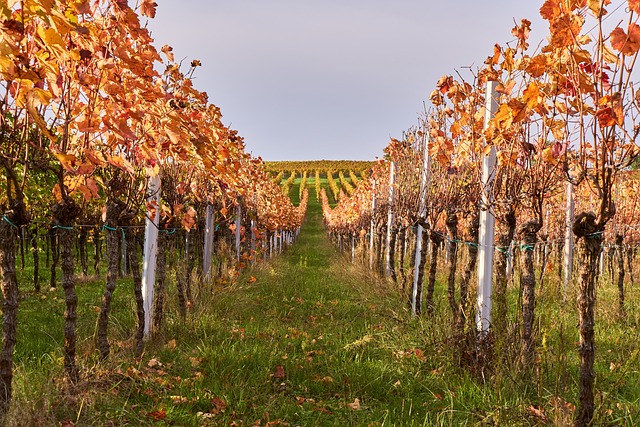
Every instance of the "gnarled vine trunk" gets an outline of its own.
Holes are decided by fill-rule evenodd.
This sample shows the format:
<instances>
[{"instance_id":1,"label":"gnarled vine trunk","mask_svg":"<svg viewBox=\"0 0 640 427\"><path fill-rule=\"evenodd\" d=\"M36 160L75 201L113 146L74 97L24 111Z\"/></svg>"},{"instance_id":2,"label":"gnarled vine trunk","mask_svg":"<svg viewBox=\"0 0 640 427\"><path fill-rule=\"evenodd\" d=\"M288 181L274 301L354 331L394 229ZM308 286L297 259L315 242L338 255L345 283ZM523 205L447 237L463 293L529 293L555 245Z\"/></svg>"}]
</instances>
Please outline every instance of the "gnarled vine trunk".
<instances>
[{"instance_id":1,"label":"gnarled vine trunk","mask_svg":"<svg viewBox=\"0 0 640 427\"><path fill-rule=\"evenodd\" d=\"M79 378L79 373L76 364L76 342L77 336L76 332L77 310L77 306L78 300L75 285L73 248L74 236L73 226L76 218L80 215L81 209L74 201L67 197L61 202L54 205L52 210L55 226L57 226L58 242L60 253L61 262L62 284L65 296L65 308L64 317L65 321L64 332L65 339L64 348L64 366L65 372L73 383L77 382Z\"/></svg>"},{"instance_id":2,"label":"gnarled vine trunk","mask_svg":"<svg viewBox=\"0 0 640 427\"><path fill-rule=\"evenodd\" d=\"M126 240L128 261L129 267L133 281L134 292L136 304L137 324L135 335L135 355L138 357L142 355L144 348L144 344L143 340L144 336L145 320L144 302L142 290L142 280L136 246L136 239L131 235ZM122 216L121 222L126 226L130 225L130 219L133 218L133 214ZM131 230L130 234L134 233Z\"/></svg>"},{"instance_id":3,"label":"gnarled vine trunk","mask_svg":"<svg viewBox=\"0 0 640 427\"><path fill-rule=\"evenodd\" d=\"M624 237L617 233L615 241L617 255L618 267L618 274L617 281L618 291L618 295L619 315L622 317L626 316L625 305L624 307L625 295L624 287L625 269L625 252L623 247L623 243Z\"/></svg>"},{"instance_id":4,"label":"gnarled vine trunk","mask_svg":"<svg viewBox=\"0 0 640 427\"><path fill-rule=\"evenodd\" d=\"M508 278L507 269L508 259L510 256L509 247L514 237L516 225L516 220L515 211L511 210L499 219L504 229L498 236L496 240L497 246L495 256L495 287L493 295L493 299L494 305L492 319L492 330L497 336L501 336L506 332L508 308L507 301Z\"/></svg>"},{"instance_id":5,"label":"gnarled vine trunk","mask_svg":"<svg viewBox=\"0 0 640 427\"><path fill-rule=\"evenodd\" d=\"M110 346L108 340L108 322L111 306L112 297L116 287L116 280L118 276L119 244L119 239L120 231L118 227L119 218L125 207L123 202L113 199L108 201L106 208L106 216L105 225L107 258L108 264L105 288L101 301L101 307L97 325L97 346L100 352L100 357L102 361L108 358L110 351Z\"/></svg>"},{"instance_id":6,"label":"gnarled vine trunk","mask_svg":"<svg viewBox=\"0 0 640 427\"><path fill-rule=\"evenodd\" d=\"M518 229L517 237L520 242L521 279L522 295L522 324L521 347L521 364L525 367L531 367L535 359L535 342L533 330L534 326L535 304L535 290L536 282L534 262L534 256L535 244L537 240L537 234L542 225L538 220L531 220L521 225Z\"/></svg>"},{"instance_id":7,"label":"gnarled vine trunk","mask_svg":"<svg viewBox=\"0 0 640 427\"><path fill-rule=\"evenodd\" d=\"M16 335L18 304L18 283L16 273L16 242L18 237L19 227L27 223L29 219L23 203L19 202L13 203L10 210L4 206L0 207L2 218L0 222L0 272L2 293L3 297L2 306L3 317L2 322L2 345L0 353L0 423L10 406L12 395L13 361L13 354L16 342Z\"/></svg>"},{"instance_id":8,"label":"gnarled vine trunk","mask_svg":"<svg viewBox=\"0 0 640 427\"><path fill-rule=\"evenodd\" d=\"M451 309L455 324L456 320L455 320L458 313L458 307L455 294L455 280L457 272L458 234L458 219L456 213L448 211L446 217L446 222L445 224L448 231L450 241L449 244L449 249L447 262L449 269L447 281L448 297L449 304Z\"/></svg>"},{"instance_id":9,"label":"gnarled vine trunk","mask_svg":"<svg viewBox=\"0 0 640 427\"><path fill-rule=\"evenodd\" d=\"M431 245L430 264L426 296L425 300L427 312L431 316L433 313L435 308L433 299L434 295L435 284L437 269L437 260L440 246L444 240L440 234L432 230L429 234Z\"/></svg>"},{"instance_id":10,"label":"gnarled vine trunk","mask_svg":"<svg viewBox=\"0 0 640 427\"><path fill-rule=\"evenodd\" d=\"M155 297L153 313L153 329L157 334L161 329L164 313L165 290L166 272L166 256L167 238L166 233L161 231L158 235L157 246L157 253L156 280L154 296Z\"/></svg>"},{"instance_id":11,"label":"gnarled vine trunk","mask_svg":"<svg viewBox=\"0 0 640 427\"><path fill-rule=\"evenodd\" d=\"M391 231L389 246L389 263L390 275L392 280L395 285L397 285L397 273L395 267L395 259L396 249L397 233L399 232L394 227Z\"/></svg>"},{"instance_id":12,"label":"gnarled vine trunk","mask_svg":"<svg viewBox=\"0 0 640 427\"><path fill-rule=\"evenodd\" d=\"M59 237L57 231L58 229L52 225L49 230L49 248L51 252L50 277L50 288L56 288L56 272L60 254L59 241Z\"/></svg>"},{"instance_id":13,"label":"gnarled vine trunk","mask_svg":"<svg viewBox=\"0 0 640 427\"><path fill-rule=\"evenodd\" d=\"M602 247L603 231L596 222L596 216L592 213L583 213L576 216L573 231L578 243L579 263L580 267L579 274L578 312L579 318L579 355L580 359L579 382L579 404L577 412L576 425L581 427L590 425L594 412L594 389L595 373L594 369L595 347L594 327L595 323L594 311L596 299L595 287L597 279L599 258Z\"/></svg>"},{"instance_id":14,"label":"gnarled vine trunk","mask_svg":"<svg viewBox=\"0 0 640 427\"><path fill-rule=\"evenodd\" d=\"M472 274L475 272L476 268L478 249L479 231L479 216L476 210L474 212L467 230L470 240L468 244L468 257L460 284L460 301L459 310L457 318L457 328L459 333L463 332L466 326L467 320L469 317L469 309L468 292Z\"/></svg>"},{"instance_id":15,"label":"gnarled vine trunk","mask_svg":"<svg viewBox=\"0 0 640 427\"><path fill-rule=\"evenodd\" d=\"M38 228L36 225L31 235L31 248L33 260L33 283L35 292L40 292L41 288L39 278L39 258L38 235Z\"/></svg>"}]
</instances>

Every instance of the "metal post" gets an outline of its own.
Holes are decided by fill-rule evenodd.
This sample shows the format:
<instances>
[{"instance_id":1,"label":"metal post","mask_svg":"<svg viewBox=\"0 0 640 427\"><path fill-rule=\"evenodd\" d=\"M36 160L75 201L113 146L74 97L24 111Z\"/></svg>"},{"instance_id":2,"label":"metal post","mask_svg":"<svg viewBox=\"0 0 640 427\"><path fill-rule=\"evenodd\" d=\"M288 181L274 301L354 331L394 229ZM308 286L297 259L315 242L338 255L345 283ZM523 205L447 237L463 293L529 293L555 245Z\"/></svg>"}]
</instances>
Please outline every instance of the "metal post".
<instances>
[{"instance_id":1,"label":"metal post","mask_svg":"<svg viewBox=\"0 0 640 427\"><path fill-rule=\"evenodd\" d=\"M237 261L240 261L241 235L242 217L242 209L240 205L240 201L238 199L237 212L237 216L235 224L235 239L236 253L236 257Z\"/></svg>"},{"instance_id":2,"label":"metal post","mask_svg":"<svg viewBox=\"0 0 640 427\"><path fill-rule=\"evenodd\" d=\"M394 218L393 206L394 198L395 176L395 162L390 162L389 179L389 187L388 210L386 240L385 251L385 276L390 276L392 268L391 251L391 237Z\"/></svg>"},{"instance_id":3,"label":"metal post","mask_svg":"<svg viewBox=\"0 0 640 427\"><path fill-rule=\"evenodd\" d=\"M203 275L207 281L211 278L211 270L213 245L215 226L215 213L212 205L207 205L205 216L205 229L203 257Z\"/></svg>"},{"instance_id":4,"label":"metal post","mask_svg":"<svg viewBox=\"0 0 640 427\"><path fill-rule=\"evenodd\" d=\"M142 283L143 303L145 314L144 335L144 339L149 339L151 335L151 329L153 314L153 305L156 265L157 253L158 230L160 211L160 200L161 180L159 175L155 175L150 177L148 185L148 192L147 203L155 203L156 208L154 218L147 217L145 224L145 239L142 272Z\"/></svg>"},{"instance_id":5,"label":"metal post","mask_svg":"<svg viewBox=\"0 0 640 427\"><path fill-rule=\"evenodd\" d=\"M417 227L416 234L413 284L412 288L411 307L412 316L416 316L417 296L418 290L420 271L422 267L420 262L423 249L422 244L424 228L420 222ZM424 219L426 207L426 194L430 184L430 157L428 153L428 144L426 140L424 142L423 163L420 186L419 201L419 210L418 214L421 219Z\"/></svg>"},{"instance_id":6,"label":"metal post","mask_svg":"<svg viewBox=\"0 0 640 427\"><path fill-rule=\"evenodd\" d=\"M374 233L375 229L374 225L374 221L376 206L376 182L374 179L372 182L372 191L371 214L370 228L369 255L369 265L370 269L373 269L374 255Z\"/></svg>"},{"instance_id":7,"label":"metal post","mask_svg":"<svg viewBox=\"0 0 640 427\"><path fill-rule=\"evenodd\" d=\"M477 328L483 334L487 333L491 324L492 290L493 257L494 253L495 218L491 210L492 198L491 186L495 175L496 155L495 147L491 147L489 154L483 158L482 167L482 205L480 213L479 243L478 254L478 285L476 319ZM485 112L484 127L487 128L491 119L497 110L498 106L496 88L497 82L488 80L486 88Z\"/></svg>"},{"instance_id":8,"label":"metal post","mask_svg":"<svg viewBox=\"0 0 640 427\"><path fill-rule=\"evenodd\" d=\"M575 211L575 192L574 185L568 181L566 191L566 205L565 228L564 255L564 263L563 300L566 301L567 293L567 289L572 277L574 248L573 231L573 227Z\"/></svg>"}]
</instances>

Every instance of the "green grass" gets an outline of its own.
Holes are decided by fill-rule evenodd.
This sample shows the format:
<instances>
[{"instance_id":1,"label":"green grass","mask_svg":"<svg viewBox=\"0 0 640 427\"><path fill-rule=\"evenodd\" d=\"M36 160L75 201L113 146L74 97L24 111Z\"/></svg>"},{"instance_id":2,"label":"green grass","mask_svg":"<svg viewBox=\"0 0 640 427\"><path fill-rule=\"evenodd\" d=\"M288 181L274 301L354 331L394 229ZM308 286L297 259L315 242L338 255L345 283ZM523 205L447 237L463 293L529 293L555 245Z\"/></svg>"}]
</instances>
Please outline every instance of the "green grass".
<instances>
[{"instance_id":1,"label":"green grass","mask_svg":"<svg viewBox=\"0 0 640 427\"><path fill-rule=\"evenodd\" d=\"M558 286L550 283L540 291L538 309L540 335L537 368L521 373L512 364L513 346L507 345L484 381L459 364L461 357L451 331L445 290L440 282L436 290L437 308L434 317L411 319L399 292L338 253L325 237L319 203L310 195L308 215L298 241L281 256L246 273L235 284L222 289L203 285L185 324L178 318L174 294L170 295L169 314L164 332L148 344L142 359L132 358L133 300L130 280L119 281L110 328L114 351L109 362L99 363L92 340L103 283L88 281L79 285L79 362L84 380L75 387L68 384L61 373L62 313L62 291L43 292L44 297L28 293L20 307L19 341L16 350L16 392L12 423L16 425L57 425L68 419L79 426L147 426L164 425L187 426L431 426L496 425L505 426L570 425L577 397L576 304L560 302ZM597 415L594 425L636 425L640 420L640 380L637 337L639 323L638 288L629 288L627 320L615 316L615 288L604 284L598 291ZM517 289L509 295L513 319L516 311ZM298 183L291 188L292 199L297 203ZM313 178L306 183L313 191Z\"/></svg>"}]
</instances>

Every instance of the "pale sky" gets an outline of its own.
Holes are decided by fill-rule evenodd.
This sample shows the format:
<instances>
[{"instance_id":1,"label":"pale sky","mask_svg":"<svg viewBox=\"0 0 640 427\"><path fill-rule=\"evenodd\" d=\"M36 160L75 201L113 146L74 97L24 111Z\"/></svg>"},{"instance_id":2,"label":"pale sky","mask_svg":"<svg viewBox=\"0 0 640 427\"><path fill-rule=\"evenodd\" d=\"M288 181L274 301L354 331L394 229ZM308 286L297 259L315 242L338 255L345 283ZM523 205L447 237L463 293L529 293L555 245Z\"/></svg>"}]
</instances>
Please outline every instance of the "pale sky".
<instances>
[{"instance_id":1,"label":"pale sky","mask_svg":"<svg viewBox=\"0 0 640 427\"><path fill-rule=\"evenodd\" d=\"M221 108L224 123L237 130L245 139L248 151L267 160L300 160L339 159L372 160L380 156L390 137L401 137L403 131L416 124L418 116L440 76L458 71L470 79L464 67L481 65L497 42L503 45L514 40L510 30L524 17L532 21L532 46L544 38L549 31L538 12L543 0L421 0L156 0L158 5L156 18L148 21L158 49L165 44L173 45L176 61L184 59L185 69L194 58L203 62L195 76L195 87L209 94L210 101Z\"/></svg>"}]
</instances>

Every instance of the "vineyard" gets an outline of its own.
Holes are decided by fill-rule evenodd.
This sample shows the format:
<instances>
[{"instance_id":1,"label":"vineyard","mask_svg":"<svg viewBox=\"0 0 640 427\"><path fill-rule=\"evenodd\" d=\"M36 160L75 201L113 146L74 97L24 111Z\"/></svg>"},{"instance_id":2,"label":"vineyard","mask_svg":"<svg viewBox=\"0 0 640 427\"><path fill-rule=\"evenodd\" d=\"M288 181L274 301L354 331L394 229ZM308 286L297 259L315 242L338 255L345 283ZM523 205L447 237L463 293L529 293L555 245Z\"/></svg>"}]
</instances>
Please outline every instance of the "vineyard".
<instances>
[{"instance_id":1,"label":"vineyard","mask_svg":"<svg viewBox=\"0 0 640 427\"><path fill-rule=\"evenodd\" d=\"M529 46L530 21L524 19L512 29L513 40L496 46L481 68L442 76L429 96L430 105L411 128L390 142L377 161L264 162L248 153L240 132L223 124L221 111L193 82L201 62L176 63L171 46L157 47L143 20L155 17L156 2L143 0L130 7L126 1L11 0L0 5L0 70L2 90L0 133L0 266L2 297L2 345L0 353L0 417L3 425L466 425L636 425L640 420L639 350L635 335L640 325L638 250L640 243L640 96L634 68L640 47L640 2L545 0L539 12L550 30L541 46Z\"/></svg>"}]
</instances>

